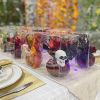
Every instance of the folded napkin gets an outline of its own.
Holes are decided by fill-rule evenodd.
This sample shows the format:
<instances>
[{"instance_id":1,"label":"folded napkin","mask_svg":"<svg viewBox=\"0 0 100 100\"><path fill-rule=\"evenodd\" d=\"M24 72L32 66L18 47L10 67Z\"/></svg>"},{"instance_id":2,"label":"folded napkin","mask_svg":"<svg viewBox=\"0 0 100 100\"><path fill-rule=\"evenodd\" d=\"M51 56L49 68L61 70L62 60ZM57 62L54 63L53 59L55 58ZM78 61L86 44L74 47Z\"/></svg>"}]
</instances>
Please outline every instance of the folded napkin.
<instances>
[{"instance_id":1,"label":"folded napkin","mask_svg":"<svg viewBox=\"0 0 100 100\"><path fill-rule=\"evenodd\" d=\"M95 60L96 65L97 64L100 64L100 50L97 50L95 54L94 52Z\"/></svg>"},{"instance_id":2,"label":"folded napkin","mask_svg":"<svg viewBox=\"0 0 100 100\"><path fill-rule=\"evenodd\" d=\"M23 74L20 80L14 84L6 88L0 90L0 93L4 93L12 89L23 85L30 82L33 82L33 84L27 88L17 93L14 93L4 97L0 98L0 100L10 100L14 98L22 95L28 92L40 87L44 85L45 83L39 79L28 72L24 70L23 69Z\"/></svg>"},{"instance_id":3,"label":"folded napkin","mask_svg":"<svg viewBox=\"0 0 100 100\"><path fill-rule=\"evenodd\" d=\"M100 64L100 56L97 56L95 60L96 65L97 64Z\"/></svg>"}]
</instances>

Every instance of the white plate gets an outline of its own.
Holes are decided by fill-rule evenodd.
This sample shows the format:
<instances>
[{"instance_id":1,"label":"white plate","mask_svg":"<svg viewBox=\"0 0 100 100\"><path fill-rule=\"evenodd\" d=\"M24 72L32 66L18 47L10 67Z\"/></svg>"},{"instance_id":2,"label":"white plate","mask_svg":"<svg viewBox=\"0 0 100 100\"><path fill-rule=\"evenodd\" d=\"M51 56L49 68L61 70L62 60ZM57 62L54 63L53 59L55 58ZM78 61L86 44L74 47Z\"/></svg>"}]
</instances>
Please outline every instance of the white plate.
<instances>
[{"instance_id":1,"label":"white plate","mask_svg":"<svg viewBox=\"0 0 100 100\"><path fill-rule=\"evenodd\" d=\"M11 77L13 72L12 67L5 67L1 69L0 79L0 83L1 83L7 80Z\"/></svg>"},{"instance_id":2,"label":"white plate","mask_svg":"<svg viewBox=\"0 0 100 100\"><path fill-rule=\"evenodd\" d=\"M0 89L2 89L11 85L18 81L21 77L22 76L22 72L21 68L16 65L12 65L11 67L12 67L13 72L11 77L7 80L1 83L0 84Z\"/></svg>"}]
</instances>

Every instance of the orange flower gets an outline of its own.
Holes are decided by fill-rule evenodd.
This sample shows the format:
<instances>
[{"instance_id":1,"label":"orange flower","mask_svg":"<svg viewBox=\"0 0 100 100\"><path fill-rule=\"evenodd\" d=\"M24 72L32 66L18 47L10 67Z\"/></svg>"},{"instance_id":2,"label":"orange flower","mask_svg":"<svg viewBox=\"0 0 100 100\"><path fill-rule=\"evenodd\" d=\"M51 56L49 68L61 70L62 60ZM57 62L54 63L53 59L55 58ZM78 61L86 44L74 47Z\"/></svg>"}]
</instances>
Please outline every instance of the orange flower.
<instances>
[{"instance_id":1,"label":"orange flower","mask_svg":"<svg viewBox=\"0 0 100 100\"><path fill-rule=\"evenodd\" d=\"M69 25L68 25L71 19L72 24L70 26L72 30L75 30L76 28L76 26L79 14L78 11L78 0L38 0L36 1L40 4L36 5L39 6L36 8L39 8L37 15L37 16L41 16L40 15L42 16L38 18L43 21L39 22L41 23L40 25L41 27L46 26L52 28L66 28L64 27L68 28ZM74 27L73 25L74 23Z\"/></svg>"},{"instance_id":2,"label":"orange flower","mask_svg":"<svg viewBox=\"0 0 100 100\"><path fill-rule=\"evenodd\" d=\"M71 31L74 32L75 32L76 28L76 25L72 25L71 27Z\"/></svg>"}]
</instances>

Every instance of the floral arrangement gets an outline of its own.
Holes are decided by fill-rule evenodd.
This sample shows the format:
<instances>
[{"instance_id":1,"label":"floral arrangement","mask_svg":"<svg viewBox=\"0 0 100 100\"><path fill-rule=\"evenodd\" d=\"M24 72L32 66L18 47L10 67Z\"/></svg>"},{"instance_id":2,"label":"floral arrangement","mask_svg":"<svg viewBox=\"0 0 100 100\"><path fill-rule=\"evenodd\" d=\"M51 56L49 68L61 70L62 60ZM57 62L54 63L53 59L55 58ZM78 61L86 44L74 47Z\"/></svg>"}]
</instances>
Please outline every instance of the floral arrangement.
<instances>
[{"instance_id":1,"label":"floral arrangement","mask_svg":"<svg viewBox=\"0 0 100 100\"><path fill-rule=\"evenodd\" d=\"M69 29L68 28L72 30L73 31L77 30L76 29L76 26L78 18L78 1L76 0L69 0L71 1L67 0L37 0L37 8L36 12L37 18L36 22L37 20L37 25L42 26L40 27L44 27L57 28L55 29L60 28L65 28Z\"/></svg>"}]
</instances>

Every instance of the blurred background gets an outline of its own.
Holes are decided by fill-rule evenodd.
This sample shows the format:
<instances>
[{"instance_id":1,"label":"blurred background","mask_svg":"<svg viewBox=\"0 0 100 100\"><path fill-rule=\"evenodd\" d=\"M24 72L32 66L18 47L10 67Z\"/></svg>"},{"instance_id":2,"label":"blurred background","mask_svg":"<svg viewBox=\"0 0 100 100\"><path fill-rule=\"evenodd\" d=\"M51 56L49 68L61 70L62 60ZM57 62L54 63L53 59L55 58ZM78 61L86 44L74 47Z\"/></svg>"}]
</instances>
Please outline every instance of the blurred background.
<instances>
[{"instance_id":1,"label":"blurred background","mask_svg":"<svg viewBox=\"0 0 100 100\"><path fill-rule=\"evenodd\" d=\"M21 0L0 0L0 26L9 25L19 25L23 24L24 26L25 22L25 6L23 1Z\"/></svg>"},{"instance_id":2,"label":"blurred background","mask_svg":"<svg viewBox=\"0 0 100 100\"><path fill-rule=\"evenodd\" d=\"M39 9L36 6L36 2L41 2L41 0L0 0L0 24L1 28L3 26L15 25L14 26L26 25L35 26L42 26L38 24L40 23L36 24L36 18L39 21L38 16L39 18L41 17L36 15L36 9ZM77 23L73 22L71 23L75 23L75 26L72 26L73 28L76 27L76 30L83 31L99 31L100 29L100 0L70 0L76 3L75 1L77 1L78 5L78 16ZM71 25L70 23L69 21L69 25L68 29ZM67 15L67 16L71 16L72 14L71 15ZM61 0L63 1L65 0ZM66 13L68 13L67 11ZM73 5L72 6L73 8Z\"/></svg>"}]
</instances>

